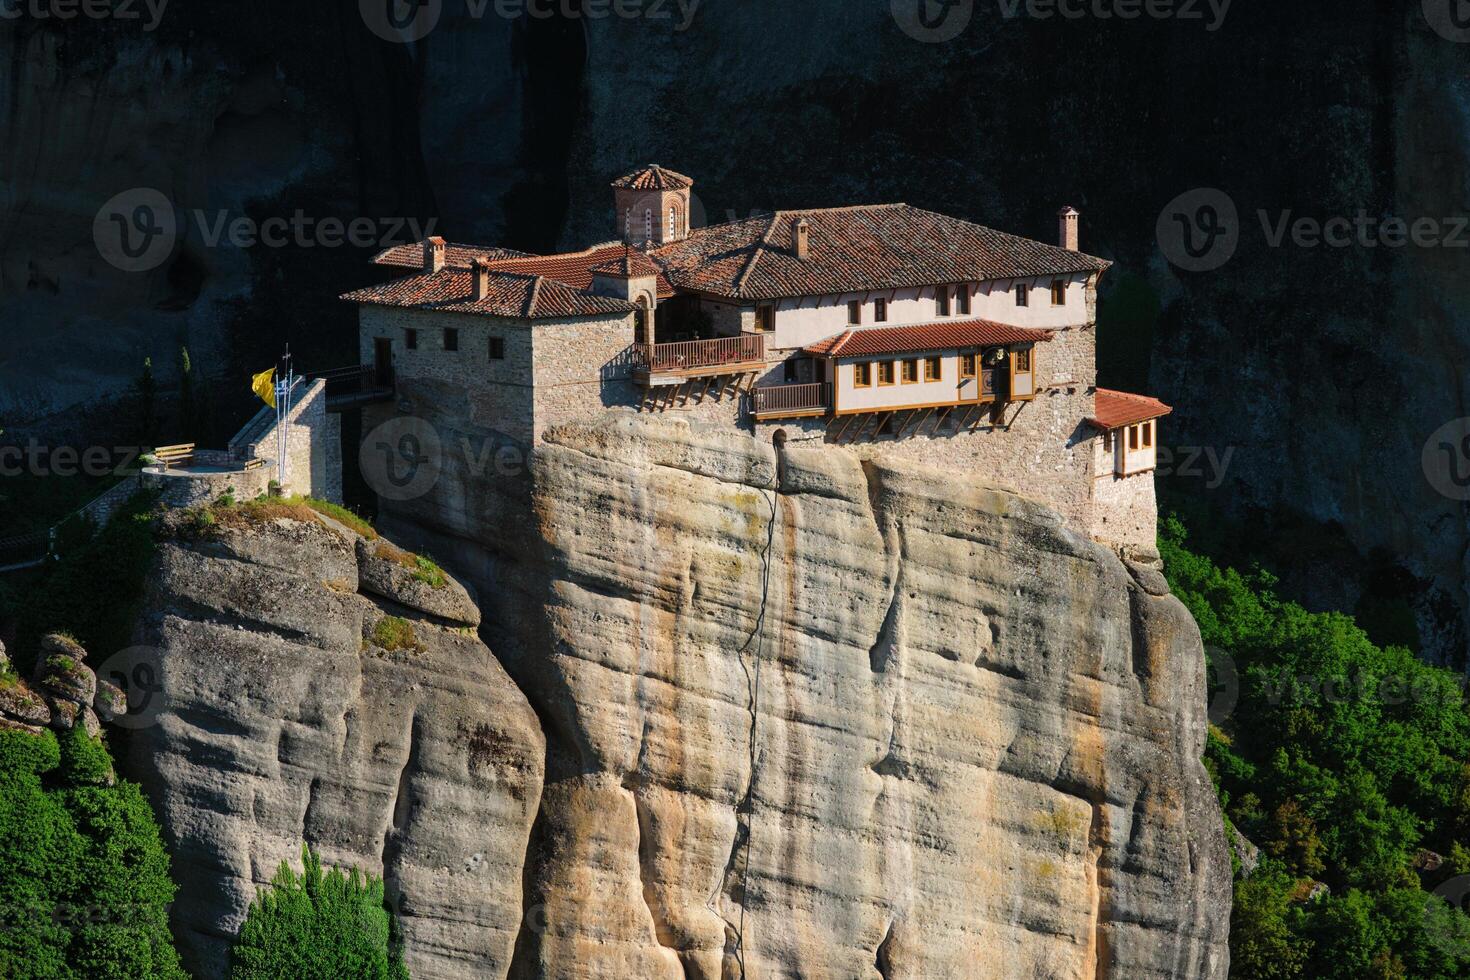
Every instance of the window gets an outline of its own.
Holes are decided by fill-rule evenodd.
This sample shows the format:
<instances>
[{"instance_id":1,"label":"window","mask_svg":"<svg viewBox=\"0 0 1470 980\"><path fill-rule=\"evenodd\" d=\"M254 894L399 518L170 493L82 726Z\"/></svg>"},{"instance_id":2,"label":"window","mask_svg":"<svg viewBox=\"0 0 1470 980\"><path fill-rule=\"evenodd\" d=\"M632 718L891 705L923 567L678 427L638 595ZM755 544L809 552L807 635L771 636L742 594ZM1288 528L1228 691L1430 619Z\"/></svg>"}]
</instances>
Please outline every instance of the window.
<instances>
[{"instance_id":1,"label":"window","mask_svg":"<svg viewBox=\"0 0 1470 980\"><path fill-rule=\"evenodd\" d=\"M1138 450L1140 442L1140 426L1129 426L1128 433L1128 446L1129 450Z\"/></svg>"},{"instance_id":2,"label":"window","mask_svg":"<svg viewBox=\"0 0 1470 980\"><path fill-rule=\"evenodd\" d=\"M909 384L917 383L919 379L919 363L917 359L906 359L901 362L902 366L902 383Z\"/></svg>"},{"instance_id":3,"label":"window","mask_svg":"<svg viewBox=\"0 0 1470 980\"><path fill-rule=\"evenodd\" d=\"M645 241L653 241L653 213L651 209L645 209Z\"/></svg>"},{"instance_id":4,"label":"window","mask_svg":"<svg viewBox=\"0 0 1470 980\"><path fill-rule=\"evenodd\" d=\"M632 207L625 210L625 239L631 240L633 235L632 228L633 214Z\"/></svg>"},{"instance_id":5,"label":"window","mask_svg":"<svg viewBox=\"0 0 1470 980\"><path fill-rule=\"evenodd\" d=\"M671 240L677 236L677 208L671 206L668 215L668 238Z\"/></svg>"},{"instance_id":6,"label":"window","mask_svg":"<svg viewBox=\"0 0 1470 980\"><path fill-rule=\"evenodd\" d=\"M1154 422L1150 421L1142 424L1142 448L1149 449L1153 448L1154 442Z\"/></svg>"},{"instance_id":7,"label":"window","mask_svg":"<svg viewBox=\"0 0 1470 980\"><path fill-rule=\"evenodd\" d=\"M503 338L495 336L491 336L488 340L488 356L491 361L502 360L505 358L505 347Z\"/></svg>"},{"instance_id":8,"label":"window","mask_svg":"<svg viewBox=\"0 0 1470 980\"><path fill-rule=\"evenodd\" d=\"M951 312L950 293L949 287L945 286L941 286L936 289L936 312L938 316L949 316Z\"/></svg>"},{"instance_id":9,"label":"window","mask_svg":"<svg viewBox=\"0 0 1470 980\"><path fill-rule=\"evenodd\" d=\"M874 316L875 322L886 322L888 319L888 299L881 297L875 299L875 314Z\"/></svg>"},{"instance_id":10,"label":"window","mask_svg":"<svg viewBox=\"0 0 1470 980\"><path fill-rule=\"evenodd\" d=\"M940 357L936 356L932 356L925 359L925 374L924 378L926 382L934 382L942 380L942 362Z\"/></svg>"},{"instance_id":11,"label":"window","mask_svg":"<svg viewBox=\"0 0 1470 980\"><path fill-rule=\"evenodd\" d=\"M1062 306L1066 305L1066 299L1067 285L1064 279L1055 279L1051 285L1052 306Z\"/></svg>"},{"instance_id":12,"label":"window","mask_svg":"<svg viewBox=\"0 0 1470 980\"><path fill-rule=\"evenodd\" d=\"M860 362L853 365L854 377L853 386L856 388L866 388L872 386L872 370L873 366L872 362Z\"/></svg>"},{"instance_id":13,"label":"window","mask_svg":"<svg viewBox=\"0 0 1470 980\"><path fill-rule=\"evenodd\" d=\"M775 313L775 306L764 304L757 306L755 328L757 332L770 332L774 331Z\"/></svg>"},{"instance_id":14,"label":"window","mask_svg":"<svg viewBox=\"0 0 1470 980\"><path fill-rule=\"evenodd\" d=\"M409 328L405 330L405 345L406 349L413 350L417 349L418 345L418 330Z\"/></svg>"},{"instance_id":15,"label":"window","mask_svg":"<svg viewBox=\"0 0 1470 980\"><path fill-rule=\"evenodd\" d=\"M848 321L849 325L860 325L862 322L862 316L863 302L855 300L848 303Z\"/></svg>"},{"instance_id":16,"label":"window","mask_svg":"<svg viewBox=\"0 0 1470 980\"><path fill-rule=\"evenodd\" d=\"M895 384L896 362L892 361L883 361L878 363L878 383L881 387Z\"/></svg>"},{"instance_id":17,"label":"window","mask_svg":"<svg viewBox=\"0 0 1470 980\"><path fill-rule=\"evenodd\" d=\"M444 350L453 352L459 350L459 329L451 328L444 329Z\"/></svg>"},{"instance_id":18,"label":"window","mask_svg":"<svg viewBox=\"0 0 1470 980\"><path fill-rule=\"evenodd\" d=\"M1015 288L1016 304L1019 307L1025 307L1029 306L1029 285L1022 283L1018 283Z\"/></svg>"},{"instance_id":19,"label":"window","mask_svg":"<svg viewBox=\"0 0 1470 980\"><path fill-rule=\"evenodd\" d=\"M785 383L790 384L798 383L801 374L799 361L805 360L801 358L790 358L783 362L783 379Z\"/></svg>"},{"instance_id":20,"label":"window","mask_svg":"<svg viewBox=\"0 0 1470 980\"><path fill-rule=\"evenodd\" d=\"M1021 374L1030 373L1032 369L1031 365L1032 353L1031 349L1023 349L1015 352L1014 356L1015 372Z\"/></svg>"},{"instance_id":21,"label":"window","mask_svg":"<svg viewBox=\"0 0 1470 980\"><path fill-rule=\"evenodd\" d=\"M957 288L957 300L958 312L963 315L969 315L971 312L971 300L970 287L967 285L962 285Z\"/></svg>"},{"instance_id":22,"label":"window","mask_svg":"<svg viewBox=\"0 0 1470 980\"><path fill-rule=\"evenodd\" d=\"M960 376L963 378L973 378L977 376L977 355L973 352L960 354Z\"/></svg>"}]
</instances>

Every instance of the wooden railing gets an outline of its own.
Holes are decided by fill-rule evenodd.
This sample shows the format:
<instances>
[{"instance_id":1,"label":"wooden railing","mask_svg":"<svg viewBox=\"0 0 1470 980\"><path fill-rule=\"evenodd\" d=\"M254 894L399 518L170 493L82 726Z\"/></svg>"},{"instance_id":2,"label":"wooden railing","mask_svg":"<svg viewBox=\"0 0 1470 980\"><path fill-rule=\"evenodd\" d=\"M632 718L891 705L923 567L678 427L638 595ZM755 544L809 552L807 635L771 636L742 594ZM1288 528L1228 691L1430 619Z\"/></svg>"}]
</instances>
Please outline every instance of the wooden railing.
<instances>
[{"instance_id":1,"label":"wooden railing","mask_svg":"<svg viewBox=\"0 0 1470 980\"><path fill-rule=\"evenodd\" d=\"M752 410L757 417L787 413L818 411L827 409L830 403L830 383L795 384L752 389Z\"/></svg>"},{"instance_id":2,"label":"wooden railing","mask_svg":"<svg viewBox=\"0 0 1470 980\"><path fill-rule=\"evenodd\" d=\"M734 337L661 344L634 344L633 357L635 366L651 373L694 371L734 364L764 361L765 354L765 336L748 334Z\"/></svg>"}]
</instances>

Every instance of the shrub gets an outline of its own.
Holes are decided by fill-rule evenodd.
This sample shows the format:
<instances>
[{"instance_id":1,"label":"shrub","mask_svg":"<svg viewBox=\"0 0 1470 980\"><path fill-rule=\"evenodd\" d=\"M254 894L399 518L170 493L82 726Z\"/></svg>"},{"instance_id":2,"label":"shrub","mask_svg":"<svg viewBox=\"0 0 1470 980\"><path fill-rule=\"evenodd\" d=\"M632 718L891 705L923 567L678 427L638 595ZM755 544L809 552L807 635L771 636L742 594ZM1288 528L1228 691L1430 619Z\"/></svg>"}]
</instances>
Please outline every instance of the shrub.
<instances>
[{"instance_id":1,"label":"shrub","mask_svg":"<svg viewBox=\"0 0 1470 980\"><path fill-rule=\"evenodd\" d=\"M151 809L135 784L99 785L99 781L113 766L104 746L78 729L63 735L60 744L53 734L0 733L0 898L0 976L41 980L185 980L167 928L167 907L176 890L168 876L168 860Z\"/></svg>"},{"instance_id":2,"label":"shrub","mask_svg":"<svg viewBox=\"0 0 1470 980\"><path fill-rule=\"evenodd\" d=\"M284 862L269 887L252 904L232 950L231 980L275 980L286 977L296 980L408 980L402 958L402 944L393 915L385 903L383 882L354 870L345 876L339 868L324 872L319 857L303 847L303 872L298 875Z\"/></svg>"},{"instance_id":3,"label":"shrub","mask_svg":"<svg viewBox=\"0 0 1470 980\"><path fill-rule=\"evenodd\" d=\"M371 636L373 643L385 650L392 652L404 650L416 650L421 648L412 625L407 620L397 617L385 616L374 625Z\"/></svg>"}]
</instances>

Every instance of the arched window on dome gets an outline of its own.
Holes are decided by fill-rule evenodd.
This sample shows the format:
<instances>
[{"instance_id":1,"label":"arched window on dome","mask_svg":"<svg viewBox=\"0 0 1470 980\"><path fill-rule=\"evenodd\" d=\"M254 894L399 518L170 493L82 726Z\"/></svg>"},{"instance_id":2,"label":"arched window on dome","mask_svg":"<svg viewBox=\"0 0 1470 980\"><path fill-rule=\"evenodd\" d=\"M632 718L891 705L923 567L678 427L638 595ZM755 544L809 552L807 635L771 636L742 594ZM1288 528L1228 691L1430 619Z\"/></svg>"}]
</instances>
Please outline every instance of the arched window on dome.
<instances>
[{"instance_id":1,"label":"arched window on dome","mask_svg":"<svg viewBox=\"0 0 1470 980\"><path fill-rule=\"evenodd\" d=\"M677 223L678 213L676 206L670 206L668 216L668 239L672 240L678 237L678 227Z\"/></svg>"},{"instance_id":2,"label":"arched window on dome","mask_svg":"<svg viewBox=\"0 0 1470 980\"><path fill-rule=\"evenodd\" d=\"M654 233L653 217L653 213L651 209L646 209L645 214L645 241L652 241Z\"/></svg>"},{"instance_id":3,"label":"arched window on dome","mask_svg":"<svg viewBox=\"0 0 1470 980\"><path fill-rule=\"evenodd\" d=\"M625 210L625 240L631 240L633 234L632 230L633 212L631 206Z\"/></svg>"}]
</instances>

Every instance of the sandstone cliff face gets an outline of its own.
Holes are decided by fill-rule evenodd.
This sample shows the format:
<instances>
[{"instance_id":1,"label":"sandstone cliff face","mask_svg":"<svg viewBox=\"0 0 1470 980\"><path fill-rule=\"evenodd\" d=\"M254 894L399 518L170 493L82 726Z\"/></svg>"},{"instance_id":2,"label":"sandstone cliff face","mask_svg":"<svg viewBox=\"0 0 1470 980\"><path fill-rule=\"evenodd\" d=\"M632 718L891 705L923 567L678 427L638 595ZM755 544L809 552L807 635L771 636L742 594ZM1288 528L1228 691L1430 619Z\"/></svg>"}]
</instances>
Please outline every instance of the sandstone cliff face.
<instances>
[{"instance_id":1,"label":"sandstone cliff face","mask_svg":"<svg viewBox=\"0 0 1470 980\"><path fill-rule=\"evenodd\" d=\"M162 544L142 633L141 661L156 665L163 694L134 725L129 761L155 801L170 847L180 891L173 910L175 931L186 961L199 976L226 976L228 943L258 890L285 860L299 867L301 843L310 843L329 864L356 867L383 877L406 936L408 965L415 978L504 976L520 924L522 862L541 787L544 741L532 710L471 628L479 615L452 581L438 603L416 601L416 589L396 590L376 559L343 528L283 519L224 531L205 540L177 537ZM410 624L413 637L395 652L381 648L377 623L389 614ZM404 603L440 607L458 620L422 613Z\"/></svg>"},{"instance_id":2,"label":"sandstone cliff face","mask_svg":"<svg viewBox=\"0 0 1470 980\"><path fill-rule=\"evenodd\" d=\"M466 626L478 615L457 586L435 596L383 564L385 551L333 525L280 519L191 537L186 526L163 542L142 637L155 651L166 701L153 719L133 717L132 770L148 782L175 854L179 940L203 975L219 975L228 944L257 888L307 840L330 861L384 875L402 918L415 978L1089 978L1209 980L1226 976L1231 871L1219 813L1199 760L1204 736L1203 657L1196 628L1155 571L1126 567L1033 502L937 474L861 463L841 451L776 449L741 435L625 416L555 431L532 464L530 494L478 498L529 503L517 526L498 516L472 537L402 518L397 531L476 571L492 655ZM384 651L376 624L388 612L413 624L409 649Z\"/></svg>"}]
</instances>

